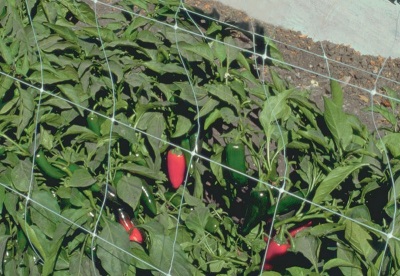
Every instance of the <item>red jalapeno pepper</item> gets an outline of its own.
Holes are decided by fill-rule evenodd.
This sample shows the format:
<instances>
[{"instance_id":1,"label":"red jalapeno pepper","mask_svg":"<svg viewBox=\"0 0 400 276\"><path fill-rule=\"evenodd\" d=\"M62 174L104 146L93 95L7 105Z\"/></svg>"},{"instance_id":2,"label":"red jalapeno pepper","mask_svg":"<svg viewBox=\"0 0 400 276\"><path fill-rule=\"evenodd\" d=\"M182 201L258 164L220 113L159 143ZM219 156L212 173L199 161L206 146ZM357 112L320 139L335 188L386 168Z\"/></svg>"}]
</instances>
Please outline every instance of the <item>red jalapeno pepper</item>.
<instances>
[{"instance_id":1,"label":"red jalapeno pepper","mask_svg":"<svg viewBox=\"0 0 400 276\"><path fill-rule=\"evenodd\" d=\"M131 220L128 214L121 208L119 208L118 211L118 216L119 222L129 234L129 237L130 241L133 241L141 244L143 241L143 236L140 230L137 228L135 226Z\"/></svg>"},{"instance_id":2,"label":"red jalapeno pepper","mask_svg":"<svg viewBox=\"0 0 400 276\"><path fill-rule=\"evenodd\" d=\"M266 261L264 266L264 270L271 270L273 267L271 263L271 259L272 260L280 256L281 256L285 255L291 246L289 242L289 239L284 239L283 236L283 232L281 232L279 236L270 241L267 253L265 259ZM289 233L291 237L295 237L298 233L304 230L312 225L312 224L311 220L305 224L289 231ZM269 237L265 237L264 239L267 243L268 241Z\"/></svg>"},{"instance_id":3,"label":"red jalapeno pepper","mask_svg":"<svg viewBox=\"0 0 400 276\"><path fill-rule=\"evenodd\" d=\"M171 184L174 189L178 189L181 185L183 183L186 169L186 164L184 155L180 150L176 149L168 151L167 156L167 163L168 173Z\"/></svg>"}]
</instances>

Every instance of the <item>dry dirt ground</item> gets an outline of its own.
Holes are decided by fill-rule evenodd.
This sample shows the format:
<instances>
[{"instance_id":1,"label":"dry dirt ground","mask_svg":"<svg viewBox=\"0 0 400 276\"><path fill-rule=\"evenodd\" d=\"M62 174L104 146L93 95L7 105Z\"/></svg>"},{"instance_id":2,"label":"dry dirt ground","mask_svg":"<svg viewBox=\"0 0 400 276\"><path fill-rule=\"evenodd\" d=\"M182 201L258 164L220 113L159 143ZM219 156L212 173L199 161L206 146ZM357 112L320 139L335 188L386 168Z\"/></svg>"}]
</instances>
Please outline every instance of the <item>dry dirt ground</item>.
<instances>
[{"instance_id":1,"label":"dry dirt ground","mask_svg":"<svg viewBox=\"0 0 400 276\"><path fill-rule=\"evenodd\" d=\"M330 92L329 83L329 76L341 81L345 96L344 111L357 115L370 129L374 130L371 113L365 109L371 106L371 99L368 90L372 90L376 86L376 91L385 95L384 86L400 92L400 59L395 59L363 55L348 46L335 44L325 41L317 42L303 34L264 23L253 19L243 12L231 8L212 0L185 0L185 4L194 7L195 11L217 20L237 26L236 34L243 47L251 47L252 40L251 31L272 38L283 55L284 61L294 69L290 71L281 69L277 70L281 77L300 89L307 89L311 91L311 97L321 108L323 104L323 96L329 96ZM388 105L386 97L374 96L373 103L380 105ZM99 14L110 12L110 8L98 3L97 8ZM385 125L386 121L380 115L374 115L379 126ZM104 3L115 4L119 0L103 0ZM268 71L265 71L265 78L269 78ZM83 0L86 2L92 5L92 0ZM327 58L324 58L324 52ZM400 98L400 94L396 98Z\"/></svg>"}]
</instances>

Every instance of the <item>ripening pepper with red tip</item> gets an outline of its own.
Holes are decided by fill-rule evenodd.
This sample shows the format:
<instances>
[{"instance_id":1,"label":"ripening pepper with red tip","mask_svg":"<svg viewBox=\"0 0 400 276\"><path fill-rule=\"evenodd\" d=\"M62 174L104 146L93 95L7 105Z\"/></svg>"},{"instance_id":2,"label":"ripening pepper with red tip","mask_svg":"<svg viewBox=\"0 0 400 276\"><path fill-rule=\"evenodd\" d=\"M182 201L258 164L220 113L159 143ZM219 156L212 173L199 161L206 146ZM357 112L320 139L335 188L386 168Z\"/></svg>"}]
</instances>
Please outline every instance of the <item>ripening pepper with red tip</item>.
<instances>
[{"instance_id":1,"label":"ripening pepper with red tip","mask_svg":"<svg viewBox=\"0 0 400 276\"><path fill-rule=\"evenodd\" d=\"M118 211L118 218L119 222L129 234L129 238L131 242L132 241L136 242L140 244L143 242L143 236L140 230L137 228L135 226L131 220L128 214L121 208L119 208Z\"/></svg>"}]
</instances>

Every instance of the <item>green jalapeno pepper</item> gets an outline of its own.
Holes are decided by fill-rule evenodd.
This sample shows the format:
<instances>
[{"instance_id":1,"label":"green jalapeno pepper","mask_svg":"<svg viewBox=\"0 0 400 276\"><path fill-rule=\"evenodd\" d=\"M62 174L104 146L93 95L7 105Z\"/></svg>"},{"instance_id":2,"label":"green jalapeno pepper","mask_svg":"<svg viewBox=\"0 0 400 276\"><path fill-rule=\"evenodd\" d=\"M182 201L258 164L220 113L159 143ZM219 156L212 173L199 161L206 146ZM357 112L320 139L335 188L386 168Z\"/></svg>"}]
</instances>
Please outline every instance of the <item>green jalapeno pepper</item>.
<instances>
[{"instance_id":1,"label":"green jalapeno pepper","mask_svg":"<svg viewBox=\"0 0 400 276\"><path fill-rule=\"evenodd\" d=\"M87 119L88 128L93 131L96 135L100 136L101 134L100 129L100 125L98 115L97 115L94 113L90 113Z\"/></svg>"},{"instance_id":2,"label":"green jalapeno pepper","mask_svg":"<svg viewBox=\"0 0 400 276\"><path fill-rule=\"evenodd\" d=\"M183 151L183 153L185 157L186 164L188 165L190 161L191 155L190 151L191 152L194 151L198 154L201 152L202 148L202 141L201 139L197 139L197 133L191 135L186 137L182 140L181 145L184 149L188 150L189 152ZM192 162L191 167L189 168L191 171L191 175L193 172L194 162L198 162L199 157L192 160Z\"/></svg>"},{"instance_id":3,"label":"green jalapeno pepper","mask_svg":"<svg viewBox=\"0 0 400 276\"><path fill-rule=\"evenodd\" d=\"M142 203L145 207L147 211L149 211L152 216L153 214L153 216L157 214L157 207L155 198L149 185L142 180L141 182L142 184L142 191L141 196L140 198ZM109 193L107 194L114 202L118 202L118 201L115 189L111 186L109 184L108 189L109 187ZM114 177L114 183L116 184L120 181L123 176L123 172L121 171L117 171ZM111 190L111 195L110 193Z\"/></svg>"},{"instance_id":4,"label":"green jalapeno pepper","mask_svg":"<svg viewBox=\"0 0 400 276\"><path fill-rule=\"evenodd\" d=\"M177 193L173 192L165 192L164 195L166 199L173 207L178 208L181 203L181 195ZM183 202L184 203L185 203L184 199Z\"/></svg>"},{"instance_id":5,"label":"green jalapeno pepper","mask_svg":"<svg viewBox=\"0 0 400 276\"><path fill-rule=\"evenodd\" d=\"M35 159L36 163L42 172L48 176L54 179L60 179L66 176L67 175L65 172L58 168L50 164L50 163L47 159L42 149L40 149L37 153Z\"/></svg>"},{"instance_id":6,"label":"green jalapeno pepper","mask_svg":"<svg viewBox=\"0 0 400 276\"><path fill-rule=\"evenodd\" d=\"M227 166L233 169L242 173L246 173L246 172L245 149L243 144L241 143L228 143L225 149L226 162ZM242 186L246 185L248 181L247 177L243 175L233 171L229 171L229 173L236 186Z\"/></svg>"},{"instance_id":7,"label":"green jalapeno pepper","mask_svg":"<svg viewBox=\"0 0 400 276\"><path fill-rule=\"evenodd\" d=\"M243 225L241 229L241 234L246 235L256 226L263 220L266 218L268 209L270 204L269 195L268 191L267 191L260 185L251 191L248 199L246 212L245 215Z\"/></svg>"},{"instance_id":8,"label":"green jalapeno pepper","mask_svg":"<svg viewBox=\"0 0 400 276\"><path fill-rule=\"evenodd\" d=\"M283 214L295 209L301 205L303 201L304 200L292 196L288 194L280 200L277 209L277 213L278 215ZM275 211L276 207L276 203L268 209L267 214L268 215L273 215ZM293 194L303 198L305 197L305 191L300 190L293 193Z\"/></svg>"},{"instance_id":9,"label":"green jalapeno pepper","mask_svg":"<svg viewBox=\"0 0 400 276\"><path fill-rule=\"evenodd\" d=\"M205 226L205 230L212 234L216 233L218 231L220 224L218 220L214 217L210 217L212 216L208 217L207 222Z\"/></svg>"},{"instance_id":10,"label":"green jalapeno pepper","mask_svg":"<svg viewBox=\"0 0 400 276\"><path fill-rule=\"evenodd\" d=\"M143 181L142 182L142 189L141 200L145 207L152 215L156 215L157 213L157 208L156 201L149 185Z\"/></svg>"},{"instance_id":11,"label":"green jalapeno pepper","mask_svg":"<svg viewBox=\"0 0 400 276\"><path fill-rule=\"evenodd\" d=\"M185 149L189 151L192 151L190 144L190 140L189 137L184 138L181 142L181 146ZM186 151L183 151L184 156L185 158L186 164L189 164L191 156L191 153Z\"/></svg>"}]
</instances>

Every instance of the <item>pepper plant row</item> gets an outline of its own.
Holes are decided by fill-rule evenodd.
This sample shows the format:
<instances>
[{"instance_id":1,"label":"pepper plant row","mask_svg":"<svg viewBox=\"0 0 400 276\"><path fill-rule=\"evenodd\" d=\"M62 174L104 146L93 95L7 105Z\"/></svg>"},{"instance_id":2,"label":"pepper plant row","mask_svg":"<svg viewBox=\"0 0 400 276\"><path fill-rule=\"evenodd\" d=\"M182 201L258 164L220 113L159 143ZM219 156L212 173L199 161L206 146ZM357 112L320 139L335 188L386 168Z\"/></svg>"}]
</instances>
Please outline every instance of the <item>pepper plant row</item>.
<instances>
[{"instance_id":1,"label":"pepper plant row","mask_svg":"<svg viewBox=\"0 0 400 276\"><path fill-rule=\"evenodd\" d=\"M271 275L356 275L395 274L400 270L398 199L399 166L397 101L391 100L389 108L374 107L390 124L381 131L382 141L356 117L343 111L343 91L336 82L331 82L331 97L324 98L323 110L310 100L309 91L301 90L281 79L274 68L292 69L279 63L284 59L275 44L266 37L258 37L254 43L276 61L263 60L251 54L253 47L244 52L236 30L213 21L205 21L179 6L181 1L125 0L117 2L121 8L135 13L113 11L96 19L94 11L85 2L37 0L30 7L39 51L33 37L25 5L8 1L0 4L0 120L0 214L2 222L0 226L0 274L11 275L107 275L161 274L180 275L257 275L264 269ZM258 76L260 67L268 70L267 81L261 82ZM397 92L385 87L385 92L393 98L398 98ZM386 234L393 230L393 238L388 240ZM29 83L32 87L12 78Z\"/></svg>"}]
</instances>

